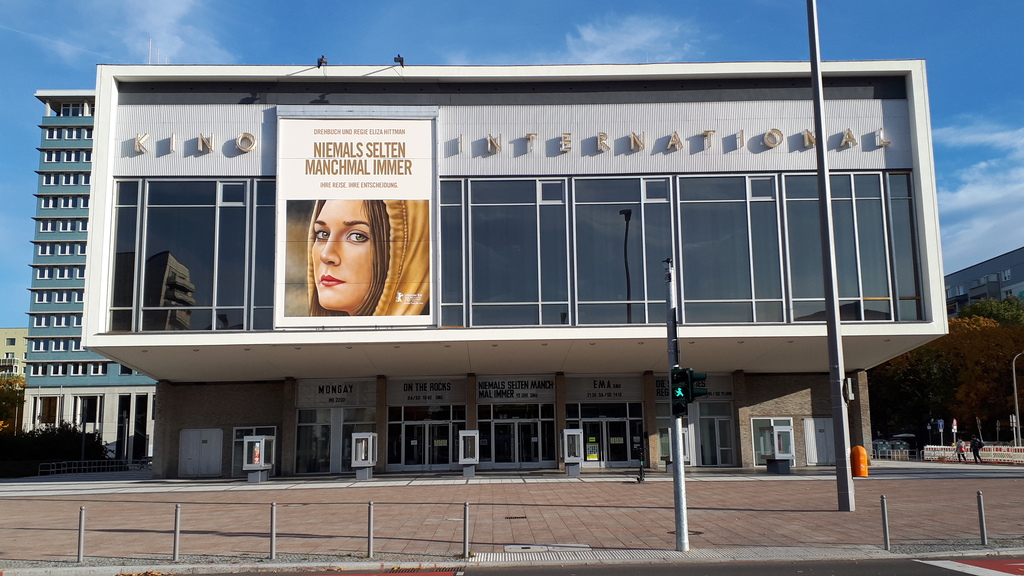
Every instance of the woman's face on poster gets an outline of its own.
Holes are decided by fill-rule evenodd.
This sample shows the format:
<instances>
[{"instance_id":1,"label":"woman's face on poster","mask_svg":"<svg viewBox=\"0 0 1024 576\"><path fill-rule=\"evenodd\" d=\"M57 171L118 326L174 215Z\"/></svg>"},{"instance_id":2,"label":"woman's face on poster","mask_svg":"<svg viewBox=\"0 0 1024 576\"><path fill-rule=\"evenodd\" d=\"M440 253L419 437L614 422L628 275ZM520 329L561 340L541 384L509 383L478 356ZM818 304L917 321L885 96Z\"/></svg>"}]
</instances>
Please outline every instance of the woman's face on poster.
<instances>
[{"instance_id":1,"label":"woman's face on poster","mask_svg":"<svg viewBox=\"0 0 1024 576\"><path fill-rule=\"evenodd\" d=\"M374 237L375 231L371 229L363 200L330 200L325 202L314 223L313 230L312 262L319 302L323 308L354 314L364 299L371 283L373 271L373 243L380 240Z\"/></svg>"}]
</instances>

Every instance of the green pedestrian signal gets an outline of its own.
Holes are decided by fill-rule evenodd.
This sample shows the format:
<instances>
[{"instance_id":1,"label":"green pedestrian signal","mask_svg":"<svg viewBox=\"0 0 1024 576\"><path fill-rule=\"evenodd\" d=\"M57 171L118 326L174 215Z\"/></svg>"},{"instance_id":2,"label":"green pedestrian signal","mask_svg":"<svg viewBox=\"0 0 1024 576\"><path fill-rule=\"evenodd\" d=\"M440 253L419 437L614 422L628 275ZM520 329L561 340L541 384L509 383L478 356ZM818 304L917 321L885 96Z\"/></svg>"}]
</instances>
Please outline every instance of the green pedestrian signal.
<instances>
[{"instance_id":1,"label":"green pedestrian signal","mask_svg":"<svg viewBox=\"0 0 1024 576\"><path fill-rule=\"evenodd\" d=\"M688 384L687 371L677 365L672 367L670 374L671 392L671 411L673 416L686 416L689 399L689 388Z\"/></svg>"}]
</instances>

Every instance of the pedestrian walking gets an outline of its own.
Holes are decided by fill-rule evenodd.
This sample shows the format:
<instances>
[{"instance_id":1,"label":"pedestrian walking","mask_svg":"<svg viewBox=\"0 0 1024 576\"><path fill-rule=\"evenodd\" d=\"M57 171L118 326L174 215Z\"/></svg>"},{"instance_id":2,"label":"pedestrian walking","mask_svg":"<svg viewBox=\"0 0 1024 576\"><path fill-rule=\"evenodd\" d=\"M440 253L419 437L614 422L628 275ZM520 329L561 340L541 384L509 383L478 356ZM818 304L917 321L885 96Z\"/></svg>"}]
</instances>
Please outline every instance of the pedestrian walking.
<instances>
[{"instance_id":1,"label":"pedestrian walking","mask_svg":"<svg viewBox=\"0 0 1024 576\"><path fill-rule=\"evenodd\" d=\"M957 440L955 445L955 449L957 456L957 461L967 462L966 456L967 448L967 444L962 437Z\"/></svg>"},{"instance_id":2,"label":"pedestrian walking","mask_svg":"<svg viewBox=\"0 0 1024 576\"><path fill-rule=\"evenodd\" d=\"M984 463L980 456L980 450L984 447L984 443L976 436L972 436L970 443L970 447L973 454L975 463Z\"/></svg>"}]
</instances>

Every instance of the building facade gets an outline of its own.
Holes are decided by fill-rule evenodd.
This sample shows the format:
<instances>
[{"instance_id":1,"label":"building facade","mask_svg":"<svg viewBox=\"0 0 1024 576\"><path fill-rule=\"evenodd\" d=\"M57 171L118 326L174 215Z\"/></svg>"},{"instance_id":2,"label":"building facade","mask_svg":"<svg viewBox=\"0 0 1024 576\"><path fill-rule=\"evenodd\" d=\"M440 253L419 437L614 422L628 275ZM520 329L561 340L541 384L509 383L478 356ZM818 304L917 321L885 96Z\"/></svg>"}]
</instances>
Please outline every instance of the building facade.
<instances>
[{"instance_id":1,"label":"building facade","mask_svg":"<svg viewBox=\"0 0 1024 576\"><path fill-rule=\"evenodd\" d=\"M0 328L0 342L2 346L0 350L0 373L25 376L27 370L26 364L28 345L27 337L28 328Z\"/></svg>"},{"instance_id":2,"label":"building facade","mask_svg":"<svg viewBox=\"0 0 1024 576\"><path fill-rule=\"evenodd\" d=\"M1024 248L1019 248L955 272L945 275L945 282L947 313L949 317L956 317L963 308L983 299L1002 300L1010 296L1024 297Z\"/></svg>"},{"instance_id":3,"label":"building facade","mask_svg":"<svg viewBox=\"0 0 1024 576\"><path fill-rule=\"evenodd\" d=\"M25 416L20 425L26 429L70 423L100 434L114 456L123 459L141 459L151 455L153 380L84 348L81 339L86 267L86 253L92 180L95 91L38 91L35 96L46 106L40 127L36 222L33 244L31 295L29 313L27 375Z\"/></svg>"},{"instance_id":4,"label":"building facade","mask_svg":"<svg viewBox=\"0 0 1024 576\"><path fill-rule=\"evenodd\" d=\"M479 431L481 468L543 469L560 467L563 430L582 430L585 467L661 466L671 421L666 338L666 259L675 264L681 365L708 373L705 396L690 406L685 422L687 463L700 466L759 466L770 456L772 427L792 427L797 466L834 463L814 146L828 146L852 442L870 442L866 369L944 334L938 225L923 62L827 63L825 135L814 135L807 65L778 63L501 67L99 67L89 249L84 344L105 356L157 379L153 473L163 477L240 475L244 436L273 435L277 446L275 473L288 475L350 472L352 433L378 433L378 471L457 470L459 431Z\"/></svg>"}]
</instances>

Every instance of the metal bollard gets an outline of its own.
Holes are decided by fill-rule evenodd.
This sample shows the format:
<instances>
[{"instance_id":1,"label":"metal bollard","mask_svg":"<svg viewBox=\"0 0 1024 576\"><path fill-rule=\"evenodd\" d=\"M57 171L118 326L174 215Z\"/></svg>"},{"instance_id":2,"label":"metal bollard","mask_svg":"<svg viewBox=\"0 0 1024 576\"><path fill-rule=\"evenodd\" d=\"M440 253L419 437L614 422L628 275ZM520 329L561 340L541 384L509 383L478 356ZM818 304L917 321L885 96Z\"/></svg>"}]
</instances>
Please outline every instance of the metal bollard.
<instances>
[{"instance_id":1,"label":"metal bollard","mask_svg":"<svg viewBox=\"0 0 1024 576\"><path fill-rule=\"evenodd\" d=\"M277 510L277 506L276 502L272 502L271 505L270 534L270 560L276 560L276 532Z\"/></svg>"},{"instance_id":2,"label":"metal bollard","mask_svg":"<svg viewBox=\"0 0 1024 576\"><path fill-rule=\"evenodd\" d=\"M373 550L374 514L374 504L371 500L368 504L368 519L367 542L367 558L373 558Z\"/></svg>"},{"instance_id":3,"label":"metal bollard","mask_svg":"<svg viewBox=\"0 0 1024 576\"><path fill-rule=\"evenodd\" d=\"M469 536L470 532L469 523L469 502L464 502L464 514L463 537L463 558L469 558L470 556Z\"/></svg>"},{"instance_id":4,"label":"metal bollard","mask_svg":"<svg viewBox=\"0 0 1024 576\"><path fill-rule=\"evenodd\" d=\"M173 543L172 561L176 562L179 561L180 530L181 510L181 505L176 503L175 508L174 520Z\"/></svg>"},{"instance_id":5,"label":"metal bollard","mask_svg":"<svg viewBox=\"0 0 1024 576\"><path fill-rule=\"evenodd\" d=\"M78 539L77 562L81 563L84 559L84 544L85 528L86 510L84 506L80 506L80 510Z\"/></svg>"},{"instance_id":6,"label":"metal bollard","mask_svg":"<svg viewBox=\"0 0 1024 576\"><path fill-rule=\"evenodd\" d=\"M886 551L890 551L891 549L887 508L887 501L885 495L881 495L880 500L881 506L883 530L884 548Z\"/></svg>"},{"instance_id":7,"label":"metal bollard","mask_svg":"<svg viewBox=\"0 0 1024 576\"><path fill-rule=\"evenodd\" d=\"M985 547L988 543L986 524L982 491L977 491L977 497L979 520L981 540L981 544Z\"/></svg>"}]
</instances>

